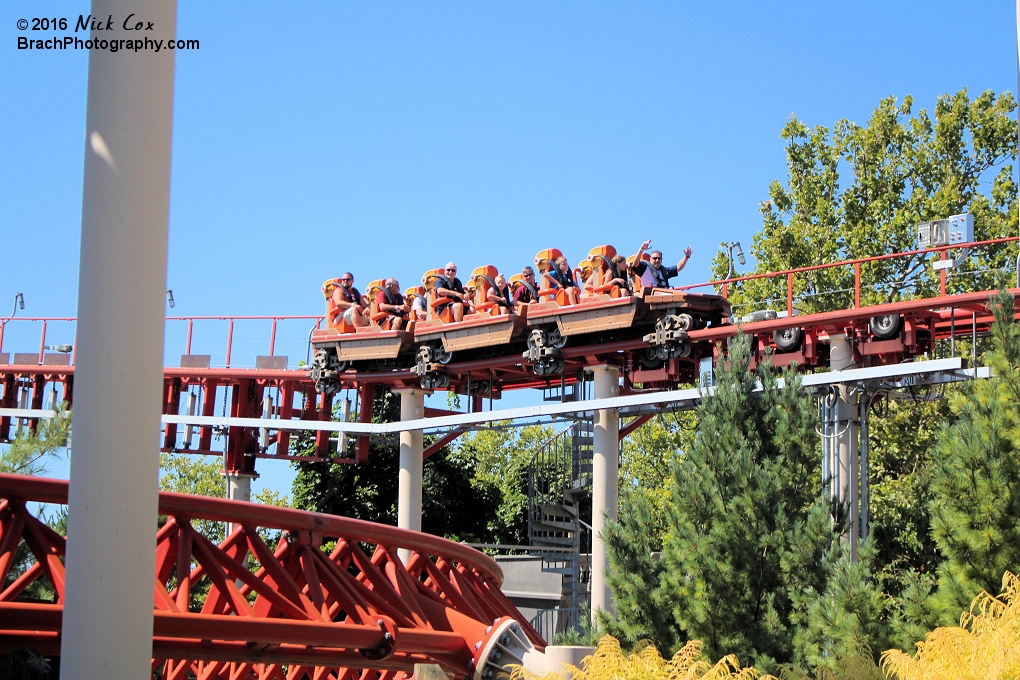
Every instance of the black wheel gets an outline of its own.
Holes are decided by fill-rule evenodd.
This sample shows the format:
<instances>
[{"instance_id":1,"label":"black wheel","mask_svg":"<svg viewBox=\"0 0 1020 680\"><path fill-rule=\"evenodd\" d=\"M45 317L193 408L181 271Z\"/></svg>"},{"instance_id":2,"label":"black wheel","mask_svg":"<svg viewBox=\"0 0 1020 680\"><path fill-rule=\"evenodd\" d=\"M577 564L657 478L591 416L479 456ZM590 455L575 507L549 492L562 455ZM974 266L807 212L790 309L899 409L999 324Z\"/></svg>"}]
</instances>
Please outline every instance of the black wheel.
<instances>
[{"instance_id":1,"label":"black wheel","mask_svg":"<svg viewBox=\"0 0 1020 680\"><path fill-rule=\"evenodd\" d=\"M773 331L773 340L779 350L786 352L795 351L801 346L803 339L803 332L801 328L795 327Z\"/></svg>"},{"instance_id":2,"label":"black wheel","mask_svg":"<svg viewBox=\"0 0 1020 680\"><path fill-rule=\"evenodd\" d=\"M562 336L557 328L554 329L547 332L546 337L546 341L551 348L558 349L562 349L567 346L570 337Z\"/></svg>"},{"instance_id":3,"label":"black wheel","mask_svg":"<svg viewBox=\"0 0 1020 680\"><path fill-rule=\"evenodd\" d=\"M886 340L896 337L899 333L902 327L902 317L894 314L885 314L887 315L873 316L870 321L870 329L872 334L879 340Z\"/></svg>"},{"instance_id":4,"label":"black wheel","mask_svg":"<svg viewBox=\"0 0 1020 680\"><path fill-rule=\"evenodd\" d=\"M447 352L441 345L433 349L433 355L434 361L443 365L448 365L452 360L453 356L452 352Z\"/></svg>"},{"instance_id":5,"label":"black wheel","mask_svg":"<svg viewBox=\"0 0 1020 680\"><path fill-rule=\"evenodd\" d=\"M695 320L690 314L684 313L680 313L675 316L675 329L682 331L689 331L693 329L695 325Z\"/></svg>"},{"instance_id":6,"label":"black wheel","mask_svg":"<svg viewBox=\"0 0 1020 680\"><path fill-rule=\"evenodd\" d=\"M647 347L644 354L641 358L641 362L644 367L650 369L656 369L662 366L664 360L657 355L656 347Z\"/></svg>"}]
</instances>

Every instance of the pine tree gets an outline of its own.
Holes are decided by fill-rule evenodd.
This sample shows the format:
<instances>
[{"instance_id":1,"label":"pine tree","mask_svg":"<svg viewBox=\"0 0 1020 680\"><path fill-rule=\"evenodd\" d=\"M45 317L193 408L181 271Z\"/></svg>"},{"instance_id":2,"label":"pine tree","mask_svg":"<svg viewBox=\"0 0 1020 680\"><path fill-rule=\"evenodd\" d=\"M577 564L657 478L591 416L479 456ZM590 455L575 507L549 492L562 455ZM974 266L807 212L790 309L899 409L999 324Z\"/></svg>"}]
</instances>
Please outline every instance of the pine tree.
<instances>
[{"instance_id":1,"label":"pine tree","mask_svg":"<svg viewBox=\"0 0 1020 680\"><path fill-rule=\"evenodd\" d=\"M820 458L817 452L817 412L812 399L801 392L799 378L790 370L785 374L786 388L781 390L767 364L752 372L748 339L739 336L730 346L713 394L706 396L697 412L698 432L690 448L674 465L671 505L660 565L639 569L650 540L640 516L626 517L610 531L610 551L618 566L632 569L633 581L627 588L619 576L615 592L621 630L633 633L643 629L663 649L675 650L680 641L699 638L712 659L731 653L768 667L794 658L794 627L806 614L808 593L820 593L825 587L824 560L835 532L821 491ZM642 606L660 607L669 620L661 624L635 614Z\"/></svg>"},{"instance_id":2,"label":"pine tree","mask_svg":"<svg viewBox=\"0 0 1020 680\"><path fill-rule=\"evenodd\" d=\"M992 330L994 348L986 357L995 374L991 379L975 381L952 400L951 406L958 419L945 432L938 447L933 475L932 529L937 546L946 559L940 566L936 605L943 613L945 623L952 624L961 609L967 609L973 597L982 592L997 593L1004 571L1015 571L1020 565L1020 327L1014 321L1014 302L1011 294L1001 290L990 302L995 318Z\"/></svg>"},{"instance_id":3,"label":"pine tree","mask_svg":"<svg viewBox=\"0 0 1020 680\"><path fill-rule=\"evenodd\" d=\"M600 627L613 636L630 644L646 639L653 641L659 649L672 650L684 644L673 618L670 603L663 601L664 592L656 587L662 578L663 564L653 553L661 551L661 537L654 527L662 522L656 515L656 502L651 496L654 491L639 490L628 495L626 504L622 505L618 522L611 522L607 528L606 539L610 565L607 575L607 581L613 593L617 617L600 616Z\"/></svg>"},{"instance_id":4,"label":"pine tree","mask_svg":"<svg viewBox=\"0 0 1020 680\"><path fill-rule=\"evenodd\" d=\"M811 598L803 625L798 626L794 639L796 657L802 665L819 670L835 673L852 661L859 668L861 677L883 677L877 665L881 653L892 644L892 630L890 626L891 604L872 574L874 547L866 543L860 548L860 559L852 560L844 542L835 542L826 561L827 581L825 591Z\"/></svg>"}]
</instances>

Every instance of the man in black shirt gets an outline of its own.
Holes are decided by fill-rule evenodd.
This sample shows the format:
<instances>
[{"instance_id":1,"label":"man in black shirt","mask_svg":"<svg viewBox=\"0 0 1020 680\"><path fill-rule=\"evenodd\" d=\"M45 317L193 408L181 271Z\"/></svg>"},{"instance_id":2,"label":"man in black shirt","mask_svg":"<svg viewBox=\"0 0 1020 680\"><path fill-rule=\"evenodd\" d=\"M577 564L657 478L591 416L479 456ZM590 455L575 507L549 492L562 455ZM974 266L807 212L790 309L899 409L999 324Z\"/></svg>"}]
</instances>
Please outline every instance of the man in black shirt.
<instances>
[{"instance_id":1,"label":"man in black shirt","mask_svg":"<svg viewBox=\"0 0 1020 680\"><path fill-rule=\"evenodd\" d=\"M448 307L452 307L453 319L457 322L462 321L468 301L470 296L465 292L462 282L456 277L457 267L455 263L449 262L444 269L445 276L437 279L435 284L437 296L444 300L434 308L434 313L438 316Z\"/></svg>"},{"instance_id":2,"label":"man in black shirt","mask_svg":"<svg viewBox=\"0 0 1020 680\"><path fill-rule=\"evenodd\" d=\"M651 238L641 245L635 257L632 271L641 278L644 287L669 288L669 279L676 276L686 265L694 250L690 247L685 248L683 257L675 267L662 267L662 251L654 250L650 252L650 262L646 262L640 257L650 247Z\"/></svg>"}]
</instances>

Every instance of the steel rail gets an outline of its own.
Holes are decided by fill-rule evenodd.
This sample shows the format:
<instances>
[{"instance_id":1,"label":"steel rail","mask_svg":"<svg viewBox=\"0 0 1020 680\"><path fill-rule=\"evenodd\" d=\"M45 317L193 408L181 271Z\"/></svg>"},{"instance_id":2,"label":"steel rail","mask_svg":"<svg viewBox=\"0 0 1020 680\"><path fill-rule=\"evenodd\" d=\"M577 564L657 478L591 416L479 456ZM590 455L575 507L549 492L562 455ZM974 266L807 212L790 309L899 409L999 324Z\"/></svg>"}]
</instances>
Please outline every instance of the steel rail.
<instances>
[{"instance_id":1,"label":"steel rail","mask_svg":"<svg viewBox=\"0 0 1020 680\"><path fill-rule=\"evenodd\" d=\"M214 521L232 523L243 517L243 522L268 528L312 531L327 535L343 536L366 542L394 544L426 554L442 554L467 564L493 579L498 586L502 584L503 572L497 563L490 557L465 545L441 537L351 518L247 502L161 491L159 495L159 512L165 515L179 515ZM0 497L55 504L67 504L68 481L0 473Z\"/></svg>"}]
</instances>

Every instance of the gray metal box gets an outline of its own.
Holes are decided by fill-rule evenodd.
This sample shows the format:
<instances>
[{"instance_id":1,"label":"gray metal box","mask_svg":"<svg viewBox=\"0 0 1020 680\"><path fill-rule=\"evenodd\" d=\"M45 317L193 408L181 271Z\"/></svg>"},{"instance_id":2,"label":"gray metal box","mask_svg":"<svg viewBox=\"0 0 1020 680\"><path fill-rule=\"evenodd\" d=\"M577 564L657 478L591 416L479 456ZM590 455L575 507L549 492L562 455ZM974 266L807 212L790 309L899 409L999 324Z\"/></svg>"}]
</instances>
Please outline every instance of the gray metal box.
<instances>
[{"instance_id":1,"label":"gray metal box","mask_svg":"<svg viewBox=\"0 0 1020 680\"><path fill-rule=\"evenodd\" d=\"M209 368L211 361L211 355L200 355L186 354L181 356L180 368Z\"/></svg>"},{"instance_id":2,"label":"gray metal box","mask_svg":"<svg viewBox=\"0 0 1020 680\"><path fill-rule=\"evenodd\" d=\"M280 356L256 356L256 369L261 370L286 370L288 363L288 356Z\"/></svg>"}]
</instances>

